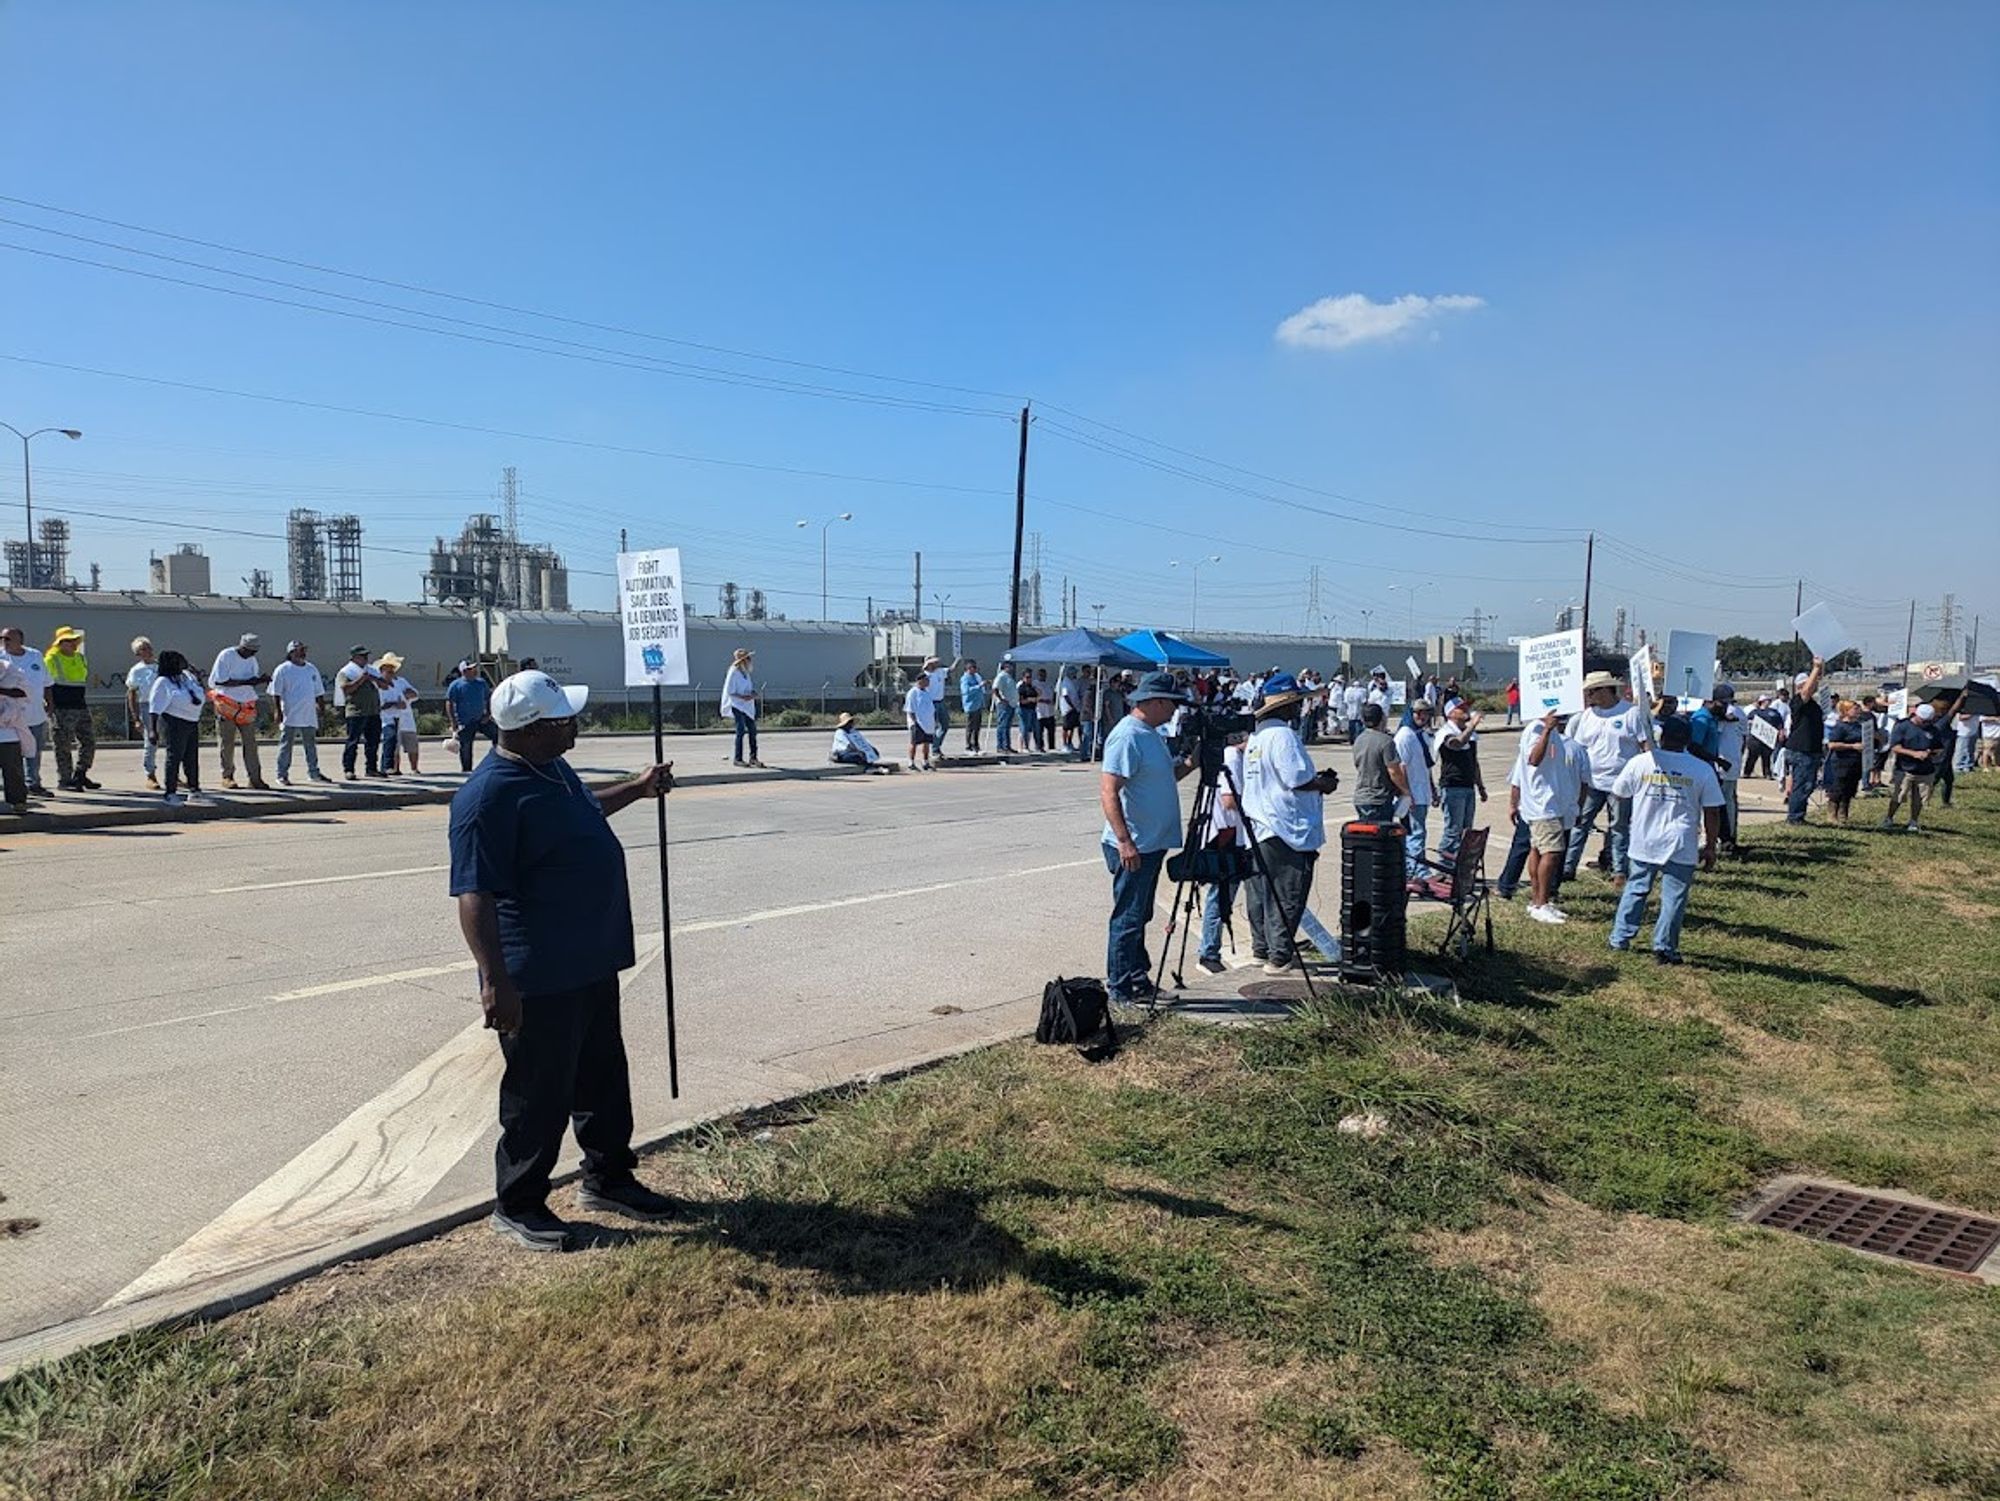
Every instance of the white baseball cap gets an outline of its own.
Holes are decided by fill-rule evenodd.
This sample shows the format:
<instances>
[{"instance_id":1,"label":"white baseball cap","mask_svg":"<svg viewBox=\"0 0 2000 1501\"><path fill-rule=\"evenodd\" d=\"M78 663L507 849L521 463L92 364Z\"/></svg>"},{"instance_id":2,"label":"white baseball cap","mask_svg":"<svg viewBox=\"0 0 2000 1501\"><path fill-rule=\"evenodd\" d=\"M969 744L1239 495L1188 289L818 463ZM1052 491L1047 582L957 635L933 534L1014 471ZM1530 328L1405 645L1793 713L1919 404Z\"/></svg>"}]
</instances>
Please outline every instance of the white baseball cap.
<instances>
[{"instance_id":1,"label":"white baseball cap","mask_svg":"<svg viewBox=\"0 0 2000 1501\"><path fill-rule=\"evenodd\" d=\"M494 691L490 706L491 715L500 730L517 730L539 721L572 718L582 711L588 699L589 689L582 686L564 688L542 671L526 671L513 674L502 681Z\"/></svg>"}]
</instances>

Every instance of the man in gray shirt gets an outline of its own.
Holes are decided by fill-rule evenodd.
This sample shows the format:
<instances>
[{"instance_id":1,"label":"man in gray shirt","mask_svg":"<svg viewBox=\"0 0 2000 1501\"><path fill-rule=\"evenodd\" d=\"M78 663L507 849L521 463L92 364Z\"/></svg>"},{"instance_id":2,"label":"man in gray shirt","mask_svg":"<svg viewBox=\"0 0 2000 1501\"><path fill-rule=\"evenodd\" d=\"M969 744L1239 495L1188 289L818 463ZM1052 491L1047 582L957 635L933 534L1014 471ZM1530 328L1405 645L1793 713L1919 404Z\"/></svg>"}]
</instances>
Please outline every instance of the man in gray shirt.
<instances>
[{"instance_id":1,"label":"man in gray shirt","mask_svg":"<svg viewBox=\"0 0 2000 1501\"><path fill-rule=\"evenodd\" d=\"M1353 794L1356 816L1360 821L1385 823L1394 821L1396 799L1409 796L1408 778L1392 736L1384 731L1385 713L1380 705L1368 702L1361 710L1362 732L1354 744L1353 755L1356 772Z\"/></svg>"}]
</instances>

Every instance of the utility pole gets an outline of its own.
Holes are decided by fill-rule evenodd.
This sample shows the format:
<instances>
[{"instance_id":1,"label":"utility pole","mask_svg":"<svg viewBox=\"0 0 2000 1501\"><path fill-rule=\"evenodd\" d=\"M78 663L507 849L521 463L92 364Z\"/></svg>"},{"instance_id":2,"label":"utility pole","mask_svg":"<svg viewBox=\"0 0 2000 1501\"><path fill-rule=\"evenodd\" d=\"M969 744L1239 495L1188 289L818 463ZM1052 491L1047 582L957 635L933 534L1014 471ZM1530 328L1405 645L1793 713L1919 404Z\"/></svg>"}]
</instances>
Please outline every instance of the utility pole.
<instances>
[{"instance_id":1,"label":"utility pole","mask_svg":"<svg viewBox=\"0 0 2000 1501\"><path fill-rule=\"evenodd\" d=\"M622 554L628 550L627 543L627 529L621 526L619 536L619 550Z\"/></svg>"},{"instance_id":2,"label":"utility pole","mask_svg":"<svg viewBox=\"0 0 2000 1501\"><path fill-rule=\"evenodd\" d=\"M1903 660L1903 677L1907 681L1913 648L1916 602L1913 598L1910 606L1908 627L1906 633L1906 641L1905 656Z\"/></svg>"},{"instance_id":3,"label":"utility pole","mask_svg":"<svg viewBox=\"0 0 2000 1501\"><path fill-rule=\"evenodd\" d=\"M1009 628L1009 649L1019 645L1019 631L1022 558L1025 518L1025 485L1030 417L1030 407L1025 404L1020 413L1012 579Z\"/></svg>"},{"instance_id":4,"label":"utility pole","mask_svg":"<svg viewBox=\"0 0 2000 1501\"><path fill-rule=\"evenodd\" d=\"M923 619L922 604L921 569L921 552L917 550L914 554L914 618L920 625Z\"/></svg>"},{"instance_id":5,"label":"utility pole","mask_svg":"<svg viewBox=\"0 0 2000 1501\"><path fill-rule=\"evenodd\" d=\"M1802 602L1803 582L1801 578L1797 583L1795 589L1795 603L1794 616L1795 620L1802 612ZM1800 638L1795 628L1793 640L1795 649L1792 660L1791 672L1798 670L1797 649L1800 644Z\"/></svg>"},{"instance_id":6,"label":"utility pole","mask_svg":"<svg viewBox=\"0 0 2000 1501\"><path fill-rule=\"evenodd\" d=\"M1594 530L1588 534L1587 543L1585 587L1582 603L1582 632L1584 644L1587 650L1590 639L1590 609L1594 560Z\"/></svg>"}]
</instances>

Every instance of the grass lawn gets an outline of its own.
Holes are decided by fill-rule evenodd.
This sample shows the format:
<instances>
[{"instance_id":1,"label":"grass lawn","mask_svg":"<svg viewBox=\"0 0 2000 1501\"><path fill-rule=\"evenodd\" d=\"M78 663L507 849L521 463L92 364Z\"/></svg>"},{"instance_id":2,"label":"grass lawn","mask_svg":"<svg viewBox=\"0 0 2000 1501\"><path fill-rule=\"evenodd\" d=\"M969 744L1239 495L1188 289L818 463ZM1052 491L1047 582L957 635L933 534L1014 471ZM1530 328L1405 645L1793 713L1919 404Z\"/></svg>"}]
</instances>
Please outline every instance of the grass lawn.
<instances>
[{"instance_id":1,"label":"grass lawn","mask_svg":"<svg viewBox=\"0 0 2000 1501\"><path fill-rule=\"evenodd\" d=\"M1281 1027L1236 1031L1161 1023L1098 1068L1063 1050L1007 1045L871 1092L824 1099L758 1138L719 1132L647 1160L646 1176L696 1202L687 1222L561 1259L507 1252L482 1226L319 1279L223 1325L114 1343L0 1387L0 1486L24 1497L438 1498L1003 1497L2000 1497L2000 1291L1734 1225L1728 1212L1752 1186L1787 1165L2000 1210L2000 786L1964 788L1928 838L1757 826L1749 858L1698 882L1680 970L1604 949L1610 888L1586 878L1566 893L1572 924L1548 929L1502 911L1502 951L1467 971L1464 1007L1378 995L1332 1001ZM1337 1121L1369 1108L1393 1123L1379 1141L1339 1132Z\"/></svg>"}]
</instances>

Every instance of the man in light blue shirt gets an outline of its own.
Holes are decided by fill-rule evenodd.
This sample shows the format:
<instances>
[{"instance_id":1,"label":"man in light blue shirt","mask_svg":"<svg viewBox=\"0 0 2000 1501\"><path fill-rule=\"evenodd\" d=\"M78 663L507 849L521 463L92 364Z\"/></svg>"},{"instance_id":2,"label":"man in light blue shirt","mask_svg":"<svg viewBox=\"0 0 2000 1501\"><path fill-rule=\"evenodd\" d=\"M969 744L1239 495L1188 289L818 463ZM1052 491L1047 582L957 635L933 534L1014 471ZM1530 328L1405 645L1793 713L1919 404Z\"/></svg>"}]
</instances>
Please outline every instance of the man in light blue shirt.
<instances>
[{"instance_id":1,"label":"man in light blue shirt","mask_svg":"<svg viewBox=\"0 0 2000 1501\"><path fill-rule=\"evenodd\" d=\"M981 751L980 739L988 698L988 687L985 679L979 674L977 660L967 659L959 681L961 700L967 719L965 734L967 754L977 754Z\"/></svg>"},{"instance_id":2,"label":"man in light blue shirt","mask_svg":"<svg viewBox=\"0 0 2000 1501\"><path fill-rule=\"evenodd\" d=\"M1144 932L1154 908L1158 880L1166 854L1180 846L1183 836L1177 781L1193 768L1193 760L1176 761L1159 729L1186 698L1167 672L1148 673L1130 697L1130 711L1107 736L1099 795L1105 818L1101 839L1107 867L1113 878L1113 907L1108 928L1106 987L1114 1000L1136 1004L1154 993Z\"/></svg>"},{"instance_id":3,"label":"man in light blue shirt","mask_svg":"<svg viewBox=\"0 0 2000 1501\"><path fill-rule=\"evenodd\" d=\"M1250 882L1247 902L1253 935L1253 953L1262 952L1265 974L1282 975L1296 964L1295 932L1310 895L1314 867L1325 842L1323 796L1339 786L1336 771L1318 771L1304 748L1298 730L1304 695L1291 674L1275 674L1266 679L1257 713L1258 725L1246 748L1242 805L1255 837L1269 888L1261 877Z\"/></svg>"}]
</instances>

